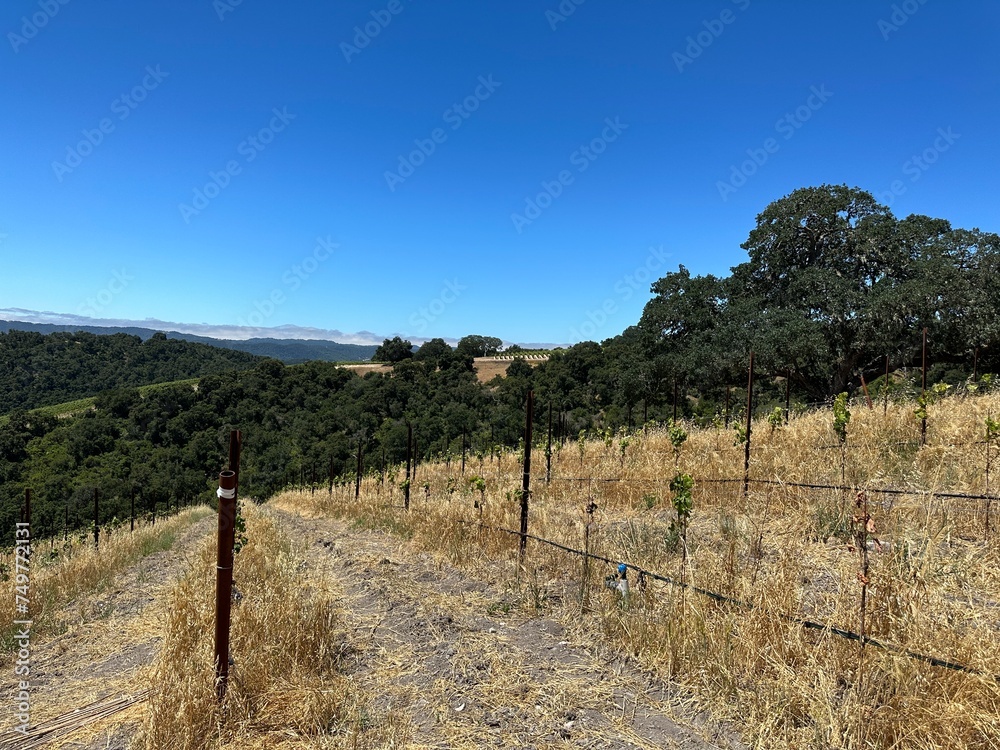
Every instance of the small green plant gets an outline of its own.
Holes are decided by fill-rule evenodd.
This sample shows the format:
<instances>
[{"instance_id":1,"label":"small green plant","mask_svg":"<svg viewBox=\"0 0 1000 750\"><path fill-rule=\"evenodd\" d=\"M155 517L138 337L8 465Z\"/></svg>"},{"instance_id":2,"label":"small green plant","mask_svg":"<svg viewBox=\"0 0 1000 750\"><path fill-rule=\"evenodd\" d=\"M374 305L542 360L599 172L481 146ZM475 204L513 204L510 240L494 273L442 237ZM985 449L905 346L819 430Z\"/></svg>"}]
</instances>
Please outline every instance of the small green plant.
<instances>
[{"instance_id":1,"label":"small green plant","mask_svg":"<svg viewBox=\"0 0 1000 750\"><path fill-rule=\"evenodd\" d=\"M484 503L484 497L486 489L486 483L484 478L478 475L475 475L468 478L467 483L470 492L478 491L480 495L480 500L475 502L475 507L481 508Z\"/></svg>"},{"instance_id":2,"label":"small green plant","mask_svg":"<svg viewBox=\"0 0 1000 750\"><path fill-rule=\"evenodd\" d=\"M995 420L988 416L985 418L986 432L986 437L987 441L994 441L1000 438L1000 421Z\"/></svg>"},{"instance_id":3,"label":"small green plant","mask_svg":"<svg viewBox=\"0 0 1000 750\"><path fill-rule=\"evenodd\" d=\"M650 510L656 506L658 499L655 495L651 494L645 494L642 498L642 502L643 502L647 510Z\"/></svg>"},{"instance_id":4,"label":"small green plant","mask_svg":"<svg viewBox=\"0 0 1000 750\"><path fill-rule=\"evenodd\" d=\"M747 432L745 426L741 423L737 423L734 428L734 445L739 446L745 444L747 441Z\"/></svg>"},{"instance_id":5,"label":"small green plant","mask_svg":"<svg viewBox=\"0 0 1000 750\"><path fill-rule=\"evenodd\" d=\"M768 415L767 420L772 432L781 427L784 421L784 413L782 408L776 406Z\"/></svg>"},{"instance_id":6,"label":"small green plant","mask_svg":"<svg viewBox=\"0 0 1000 750\"><path fill-rule=\"evenodd\" d=\"M694 480L689 474L679 473L670 481L670 489L674 494L672 503L677 516L671 527L676 530L680 538L682 551L682 558L686 563L687 555L687 549L686 534L693 506L693 499L692 492L694 484Z\"/></svg>"},{"instance_id":7,"label":"small green plant","mask_svg":"<svg viewBox=\"0 0 1000 750\"><path fill-rule=\"evenodd\" d=\"M679 452L681 447L688 438L688 434L682 425L672 421L668 429L668 437L672 445L675 454Z\"/></svg>"},{"instance_id":8,"label":"small green plant","mask_svg":"<svg viewBox=\"0 0 1000 750\"><path fill-rule=\"evenodd\" d=\"M619 440L620 458L620 462L623 467L627 449L630 444L630 438L626 436L622 436Z\"/></svg>"},{"instance_id":9,"label":"small green plant","mask_svg":"<svg viewBox=\"0 0 1000 750\"><path fill-rule=\"evenodd\" d=\"M847 392L841 392L835 399L833 405L833 427L841 444L846 443L847 437L847 427L851 418L851 414L847 404L848 396Z\"/></svg>"}]
</instances>

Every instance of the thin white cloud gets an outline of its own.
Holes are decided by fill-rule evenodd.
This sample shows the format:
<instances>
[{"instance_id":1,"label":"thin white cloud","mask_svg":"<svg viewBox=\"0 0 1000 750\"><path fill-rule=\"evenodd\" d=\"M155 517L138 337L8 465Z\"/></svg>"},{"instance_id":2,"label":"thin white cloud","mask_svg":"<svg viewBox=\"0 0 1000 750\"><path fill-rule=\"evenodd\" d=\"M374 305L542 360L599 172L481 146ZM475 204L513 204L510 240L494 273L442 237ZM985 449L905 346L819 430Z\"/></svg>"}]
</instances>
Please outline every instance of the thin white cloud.
<instances>
[{"instance_id":1,"label":"thin white cloud","mask_svg":"<svg viewBox=\"0 0 1000 750\"><path fill-rule=\"evenodd\" d=\"M427 337L414 337L396 333L386 336L367 331L346 333L339 330L289 325L270 327L178 323L151 318L140 320L113 318L95 318L67 313L28 310L20 308L0 308L0 320L69 326L126 327L146 328L159 331L184 333L212 338L243 341L254 338L314 340L363 345L380 345L384 339L398 335L419 345L426 341ZM521 344L527 348L552 348L566 344ZM443 337L452 347L458 343L458 338Z\"/></svg>"}]
</instances>

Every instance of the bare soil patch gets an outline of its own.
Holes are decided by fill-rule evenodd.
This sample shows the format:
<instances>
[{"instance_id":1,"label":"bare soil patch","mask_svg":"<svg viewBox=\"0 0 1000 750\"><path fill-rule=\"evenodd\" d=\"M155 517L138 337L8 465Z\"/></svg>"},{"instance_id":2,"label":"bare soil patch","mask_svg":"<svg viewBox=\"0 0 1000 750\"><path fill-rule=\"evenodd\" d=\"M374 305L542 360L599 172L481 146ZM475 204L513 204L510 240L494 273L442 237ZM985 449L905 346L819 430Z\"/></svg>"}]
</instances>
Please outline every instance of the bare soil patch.
<instances>
[{"instance_id":1,"label":"bare soil patch","mask_svg":"<svg viewBox=\"0 0 1000 750\"><path fill-rule=\"evenodd\" d=\"M679 703L670 690L617 656L605 654L577 640L556 621L543 617L527 618L511 608L507 595L400 540L380 532L361 530L330 518L309 518L278 509L283 526L302 545L306 563L317 574L329 574L339 579L347 597L348 626L360 636L353 679L368 693L377 695L373 709L379 720L396 723L396 736L408 737L410 747L629 748L742 748L732 733L718 729Z\"/></svg>"}]
</instances>

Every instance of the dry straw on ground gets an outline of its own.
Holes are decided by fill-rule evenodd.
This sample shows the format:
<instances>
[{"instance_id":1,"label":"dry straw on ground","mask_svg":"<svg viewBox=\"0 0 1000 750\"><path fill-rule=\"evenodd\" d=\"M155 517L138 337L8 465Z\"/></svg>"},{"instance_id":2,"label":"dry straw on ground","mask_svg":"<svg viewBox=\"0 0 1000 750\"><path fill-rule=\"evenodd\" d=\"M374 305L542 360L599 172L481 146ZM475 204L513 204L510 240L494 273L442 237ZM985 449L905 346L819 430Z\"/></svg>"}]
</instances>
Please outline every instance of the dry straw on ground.
<instances>
[{"instance_id":1,"label":"dry straw on ground","mask_svg":"<svg viewBox=\"0 0 1000 750\"><path fill-rule=\"evenodd\" d=\"M338 667L349 648L329 580L308 576L288 537L283 534L268 511L245 504L249 542L237 555L235 587L238 593L232 616L231 653L234 658L227 695L221 704L216 703L213 652L215 585L215 539L206 540L197 563L173 590L163 645L145 680L152 691L138 746L154 749L193 750L200 748L356 747L355 734L360 709Z\"/></svg>"},{"instance_id":2,"label":"dry straw on ground","mask_svg":"<svg viewBox=\"0 0 1000 750\"><path fill-rule=\"evenodd\" d=\"M942 398L929 408L927 444L922 446L914 404L890 404L886 413L855 402L842 447L828 409L793 416L789 426L755 422L750 476L775 485L752 484L746 498L742 493L743 450L731 429L694 429L677 452L664 429L639 431L622 450L620 438L586 443L582 459L574 442L556 451L552 484L544 484L544 460L535 460L529 532L574 548L582 548L589 501L598 505L589 537L590 552L671 576L754 605L750 610L652 581L642 592L634 579L629 603L622 607L602 585L612 567L594 560L581 590L582 559L532 541L523 565L518 562L516 537L477 526L517 528L520 469L516 455L469 462L464 478L458 474L458 462L421 465L409 513L403 512L401 490L372 476L364 479L360 501L347 489L287 494L283 503L401 534L511 593L511 606L551 610L572 627L604 634L611 645L692 692L705 708L744 727L746 742L770 748L1000 748L1000 604L999 541L986 530L986 501L940 497L935 492L985 492L985 417L1000 414L1000 396ZM802 617L866 635L914 651L970 666L980 674L949 670L789 622L782 615ZM687 565L681 563L668 482L680 470L696 477ZM836 485L842 483L867 490L872 526L859 532L854 491L790 487L789 482ZM467 479L476 474L486 481L482 497ZM882 494L871 488L905 489L905 494ZM868 548L867 577L864 572L861 543ZM866 585L865 611L860 610L862 584Z\"/></svg>"},{"instance_id":3,"label":"dry straw on ground","mask_svg":"<svg viewBox=\"0 0 1000 750\"><path fill-rule=\"evenodd\" d=\"M62 631L73 618L71 603L112 583L117 575L140 559L156 551L169 548L178 533L209 513L206 507L189 508L154 524L141 524L133 533L124 527L102 530L99 548L95 548L92 538L86 534L77 534L64 541L55 539L33 540L30 568L29 606L28 619L33 621L33 633L40 635ZM15 598L11 596L0 598L0 622L9 623L16 619L25 619L24 615L14 616ZM2 561L13 570L13 556Z\"/></svg>"}]
</instances>

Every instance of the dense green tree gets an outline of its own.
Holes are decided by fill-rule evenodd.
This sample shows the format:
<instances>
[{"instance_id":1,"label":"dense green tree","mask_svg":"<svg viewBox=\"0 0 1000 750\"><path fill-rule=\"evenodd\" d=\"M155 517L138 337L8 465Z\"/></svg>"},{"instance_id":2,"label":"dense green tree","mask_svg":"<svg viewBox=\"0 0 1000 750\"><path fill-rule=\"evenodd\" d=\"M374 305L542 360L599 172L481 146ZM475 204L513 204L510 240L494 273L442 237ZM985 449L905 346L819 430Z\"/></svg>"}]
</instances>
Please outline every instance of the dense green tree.
<instances>
[{"instance_id":1,"label":"dense green tree","mask_svg":"<svg viewBox=\"0 0 1000 750\"><path fill-rule=\"evenodd\" d=\"M456 347L458 353L467 355L473 357L483 357L496 355L499 351L503 343L501 339L494 337L478 335L469 335L460 339Z\"/></svg>"},{"instance_id":2,"label":"dense green tree","mask_svg":"<svg viewBox=\"0 0 1000 750\"><path fill-rule=\"evenodd\" d=\"M454 349L441 338L433 338L423 343L414 354L413 357L416 361L426 362L433 367L439 367L450 360Z\"/></svg>"},{"instance_id":3,"label":"dense green tree","mask_svg":"<svg viewBox=\"0 0 1000 750\"><path fill-rule=\"evenodd\" d=\"M411 342L397 336L390 339L385 339L373 355L372 360L378 362L395 363L413 357L413 346Z\"/></svg>"}]
</instances>

